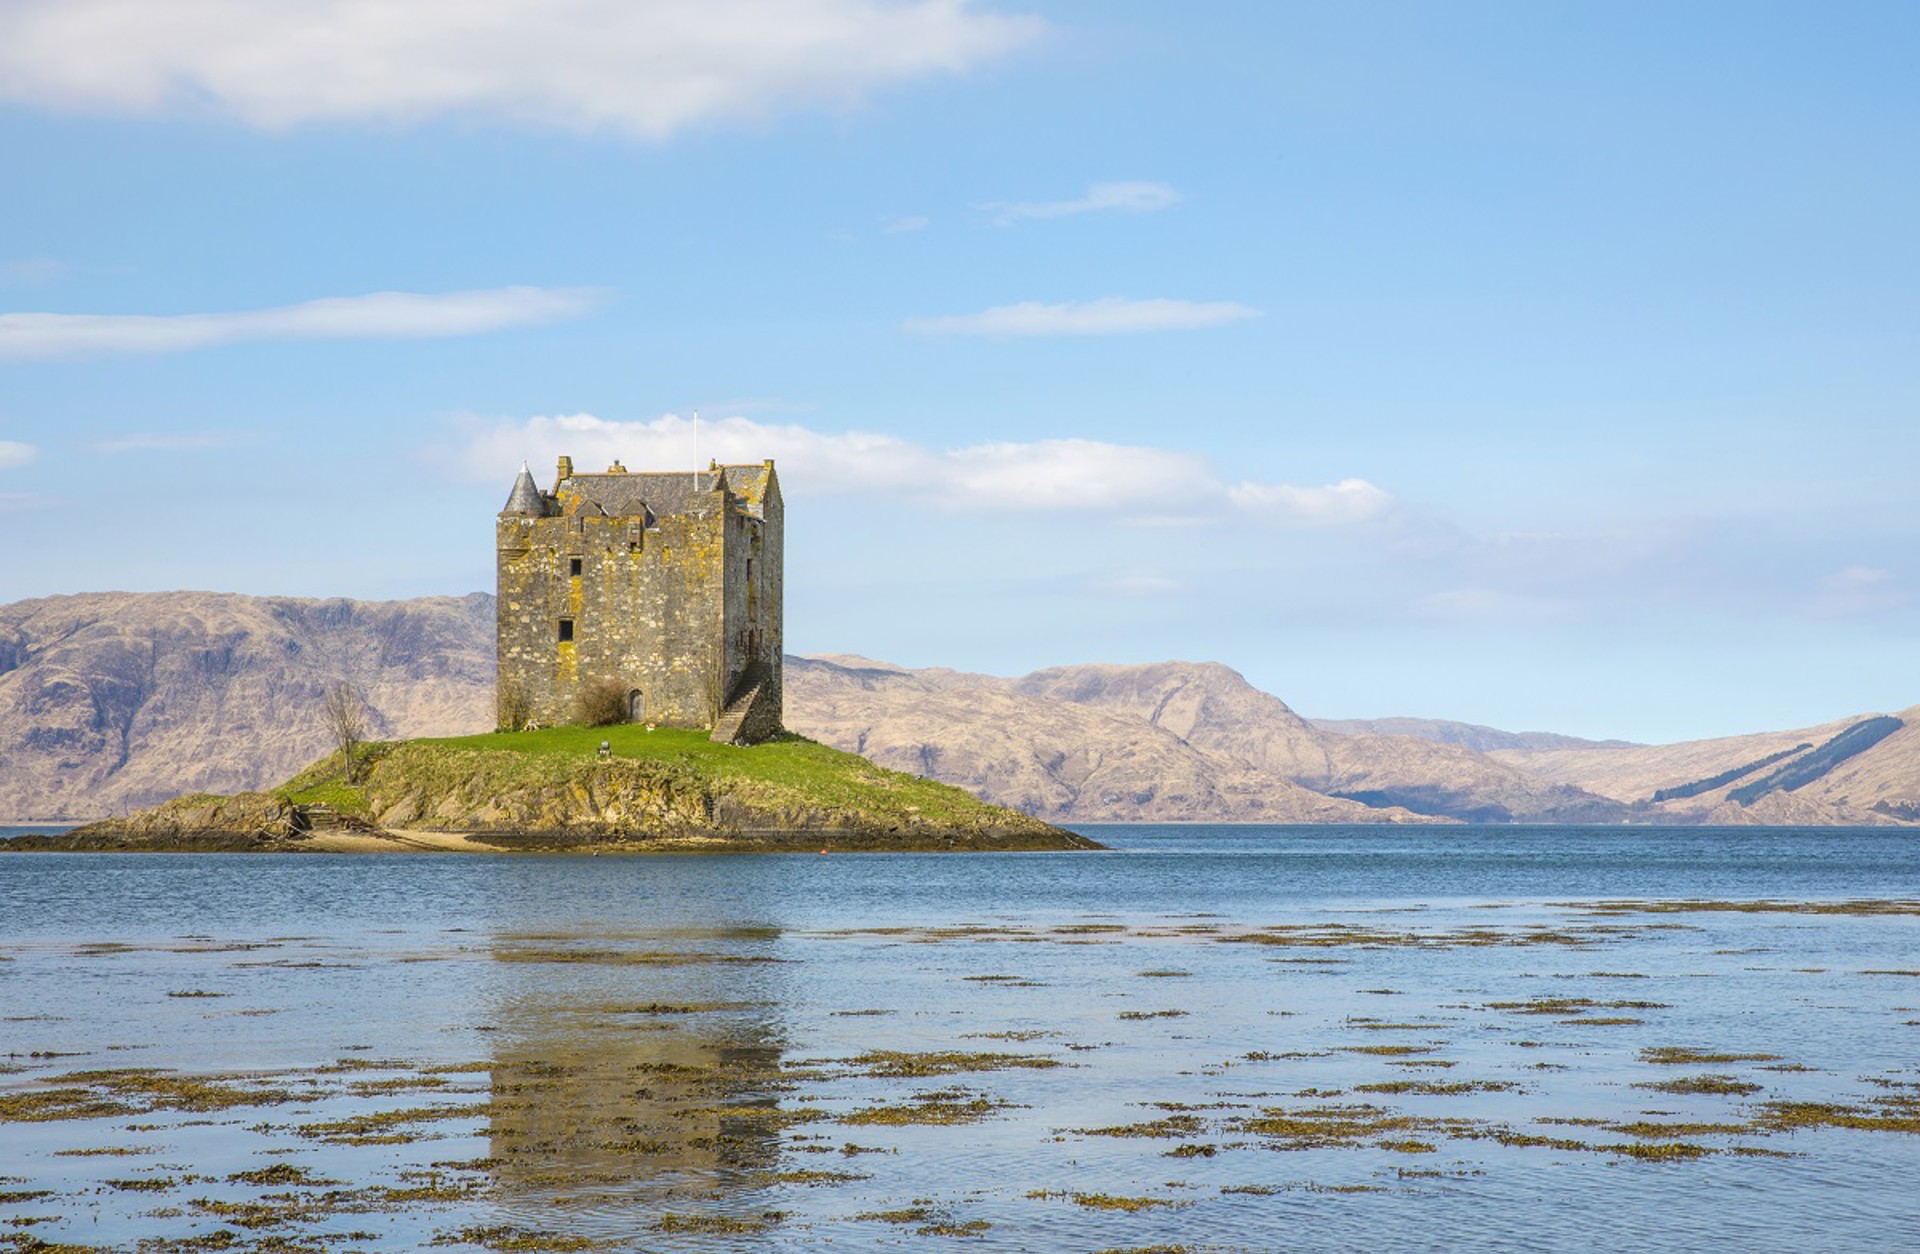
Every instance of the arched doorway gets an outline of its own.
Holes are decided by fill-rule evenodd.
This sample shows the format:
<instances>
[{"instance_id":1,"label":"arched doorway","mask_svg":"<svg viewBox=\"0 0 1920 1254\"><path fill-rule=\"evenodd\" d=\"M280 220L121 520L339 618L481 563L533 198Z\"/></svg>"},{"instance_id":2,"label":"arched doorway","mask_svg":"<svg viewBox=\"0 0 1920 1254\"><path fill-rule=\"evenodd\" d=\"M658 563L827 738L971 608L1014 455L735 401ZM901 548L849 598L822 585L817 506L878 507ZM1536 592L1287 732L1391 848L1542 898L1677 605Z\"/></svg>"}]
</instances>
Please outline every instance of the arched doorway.
<instances>
[{"instance_id":1,"label":"arched doorway","mask_svg":"<svg viewBox=\"0 0 1920 1254\"><path fill-rule=\"evenodd\" d=\"M632 723L640 723L645 721L645 705L643 693L638 689L631 689L627 698L627 722Z\"/></svg>"}]
</instances>

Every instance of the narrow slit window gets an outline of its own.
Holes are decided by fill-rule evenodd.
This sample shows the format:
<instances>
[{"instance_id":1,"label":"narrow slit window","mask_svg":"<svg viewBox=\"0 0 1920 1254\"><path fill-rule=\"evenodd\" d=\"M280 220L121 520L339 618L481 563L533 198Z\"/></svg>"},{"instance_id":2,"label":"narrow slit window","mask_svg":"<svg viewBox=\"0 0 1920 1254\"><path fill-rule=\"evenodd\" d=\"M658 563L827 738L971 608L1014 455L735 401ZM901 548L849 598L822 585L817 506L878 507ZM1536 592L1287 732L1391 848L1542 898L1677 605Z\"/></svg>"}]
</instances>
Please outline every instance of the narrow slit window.
<instances>
[{"instance_id":1,"label":"narrow slit window","mask_svg":"<svg viewBox=\"0 0 1920 1254\"><path fill-rule=\"evenodd\" d=\"M582 575L583 567L583 559L579 557L574 557L569 560L569 575L573 577L578 577Z\"/></svg>"},{"instance_id":2,"label":"narrow slit window","mask_svg":"<svg viewBox=\"0 0 1920 1254\"><path fill-rule=\"evenodd\" d=\"M558 641L563 642L570 642L574 640L574 620L570 618L560 618L558 622Z\"/></svg>"}]
</instances>

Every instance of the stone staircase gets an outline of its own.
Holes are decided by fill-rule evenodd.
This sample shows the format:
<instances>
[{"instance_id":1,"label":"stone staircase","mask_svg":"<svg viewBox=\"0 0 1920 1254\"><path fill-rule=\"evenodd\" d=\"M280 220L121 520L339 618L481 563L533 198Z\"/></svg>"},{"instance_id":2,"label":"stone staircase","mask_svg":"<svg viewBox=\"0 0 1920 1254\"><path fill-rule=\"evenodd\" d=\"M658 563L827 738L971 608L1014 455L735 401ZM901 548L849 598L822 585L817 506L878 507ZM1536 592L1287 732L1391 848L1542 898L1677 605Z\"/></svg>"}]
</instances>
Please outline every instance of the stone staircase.
<instances>
[{"instance_id":1,"label":"stone staircase","mask_svg":"<svg viewBox=\"0 0 1920 1254\"><path fill-rule=\"evenodd\" d=\"M294 807L296 829L309 832L342 830L346 825L344 818L340 813L324 803L300 804Z\"/></svg>"},{"instance_id":2,"label":"stone staircase","mask_svg":"<svg viewBox=\"0 0 1920 1254\"><path fill-rule=\"evenodd\" d=\"M769 670L764 664L755 663L747 669L715 722L710 739L716 743L735 744L749 743L757 729L752 725L759 705L768 693L771 677Z\"/></svg>"}]
</instances>

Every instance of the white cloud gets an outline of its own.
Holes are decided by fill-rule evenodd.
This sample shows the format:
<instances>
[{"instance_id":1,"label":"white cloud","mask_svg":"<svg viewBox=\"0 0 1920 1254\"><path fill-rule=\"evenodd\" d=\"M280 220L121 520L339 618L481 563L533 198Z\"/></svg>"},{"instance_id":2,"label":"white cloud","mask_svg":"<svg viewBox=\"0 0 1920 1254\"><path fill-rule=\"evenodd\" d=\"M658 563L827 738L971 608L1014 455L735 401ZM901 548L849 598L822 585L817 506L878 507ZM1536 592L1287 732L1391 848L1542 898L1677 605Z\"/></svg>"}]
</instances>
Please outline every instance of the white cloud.
<instances>
[{"instance_id":1,"label":"white cloud","mask_svg":"<svg viewBox=\"0 0 1920 1254\"><path fill-rule=\"evenodd\" d=\"M1820 580L1810 607L1815 616L1834 618L1873 614L1914 604L1916 598L1914 591L1904 585L1890 570L1862 565L1849 565Z\"/></svg>"},{"instance_id":2,"label":"white cloud","mask_svg":"<svg viewBox=\"0 0 1920 1254\"><path fill-rule=\"evenodd\" d=\"M111 353L168 352L248 340L446 337L547 322L582 314L601 301L604 295L590 289L506 288L432 295L392 292L316 300L285 307L229 313L170 315L110 315L35 313L0 314L0 358L43 358Z\"/></svg>"},{"instance_id":3,"label":"white cloud","mask_svg":"<svg viewBox=\"0 0 1920 1254\"><path fill-rule=\"evenodd\" d=\"M1121 182L1091 183L1083 197L1072 200L1045 202L990 202L979 207L991 213L994 224L1004 226L1031 219L1048 219L1094 212L1116 211L1137 213L1156 212L1173 206L1184 199L1179 192L1166 184L1154 182Z\"/></svg>"},{"instance_id":4,"label":"white cloud","mask_svg":"<svg viewBox=\"0 0 1920 1254\"><path fill-rule=\"evenodd\" d=\"M68 271L67 265L60 261L48 258L32 258L0 262L0 283L11 285L36 285L54 282L64 277Z\"/></svg>"},{"instance_id":5,"label":"white cloud","mask_svg":"<svg viewBox=\"0 0 1920 1254\"><path fill-rule=\"evenodd\" d=\"M1202 302L1174 299L1147 299L1106 298L1077 303L1046 304L1030 302L995 307L973 314L912 318L904 324L910 332L927 335L1043 336L1121 334L1214 327L1260 316L1261 310L1231 302Z\"/></svg>"},{"instance_id":6,"label":"white cloud","mask_svg":"<svg viewBox=\"0 0 1920 1254\"><path fill-rule=\"evenodd\" d=\"M1374 508L1365 514L1348 505L1318 513L1245 506L1249 492L1300 493L1309 499L1327 489L1302 489L1280 484L1224 484L1199 453L1071 438L985 443L953 449L931 449L891 435L863 432L823 432L795 424L765 424L737 416L699 424L697 463L777 461L789 496L903 498L951 511L1098 513L1125 521L1205 520L1233 513L1287 524L1356 522L1384 510L1392 498L1363 480L1343 480L1341 501L1365 495ZM618 460L635 469L692 468L696 463L693 421L670 414L650 421L621 422L580 414L494 421L467 419L460 424L458 462L475 479L507 484L522 459L547 468L563 453L583 469L594 469Z\"/></svg>"},{"instance_id":7,"label":"white cloud","mask_svg":"<svg viewBox=\"0 0 1920 1254\"><path fill-rule=\"evenodd\" d=\"M1185 596L1190 592L1189 584L1153 571L1129 571L1098 576L1088 583L1091 590L1108 596L1131 600L1153 600Z\"/></svg>"},{"instance_id":8,"label":"white cloud","mask_svg":"<svg viewBox=\"0 0 1920 1254\"><path fill-rule=\"evenodd\" d=\"M908 233L923 230L930 225L930 219L924 216L912 215L894 219L886 224L883 229L885 233Z\"/></svg>"},{"instance_id":9,"label":"white cloud","mask_svg":"<svg viewBox=\"0 0 1920 1254\"><path fill-rule=\"evenodd\" d=\"M157 452L234 447L258 443L259 434L244 432L202 431L173 433L157 432L133 433L96 440L91 446L95 451L108 454L139 452Z\"/></svg>"},{"instance_id":10,"label":"white cloud","mask_svg":"<svg viewBox=\"0 0 1920 1254\"><path fill-rule=\"evenodd\" d=\"M1251 513L1266 514L1313 526L1349 524L1364 521L1384 513L1392 502L1391 495L1364 479L1348 478L1332 484L1315 487L1244 482L1229 489L1229 499L1238 507Z\"/></svg>"},{"instance_id":11,"label":"white cloud","mask_svg":"<svg viewBox=\"0 0 1920 1254\"><path fill-rule=\"evenodd\" d=\"M13 441L0 441L0 469L9 469L25 465L35 460L39 451L34 445Z\"/></svg>"},{"instance_id":12,"label":"white cloud","mask_svg":"<svg viewBox=\"0 0 1920 1254\"><path fill-rule=\"evenodd\" d=\"M762 117L792 106L854 103L876 88L933 74L964 72L1034 40L1046 29L1037 17L984 11L971 0L405 0L282 0L10 0L0 7L0 98L42 108L115 114L213 114L265 129L328 121L410 122L443 114L476 114L581 130L604 127L655 139L714 120Z\"/></svg>"},{"instance_id":13,"label":"white cloud","mask_svg":"<svg viewBox=\"0 0 1920 1254\"><path fill-rule=\"evenodd\" d=\"M1846 567L1823 580L1824 587L1834 590L1856 589L1882 584L1891 579L1891 573L1885 569L1855 565Z\"/></svg>"},{"instance_id":14,"label":"white cloud","mask_svg":"<svg viewBox=\"0 0 1920 1254\"><path fill-rule=\"evenodd\" d=\"M1120 445L1080 439L1047 439L1023 443L1005 442L976 445L939 454L942 495L964 508L1015 509L1083 509L1136 512L1143 515L1202 508L1206 497L1217 492L1218 484L1199 455L1149 447Z\"/></svg>"}]
</instances>

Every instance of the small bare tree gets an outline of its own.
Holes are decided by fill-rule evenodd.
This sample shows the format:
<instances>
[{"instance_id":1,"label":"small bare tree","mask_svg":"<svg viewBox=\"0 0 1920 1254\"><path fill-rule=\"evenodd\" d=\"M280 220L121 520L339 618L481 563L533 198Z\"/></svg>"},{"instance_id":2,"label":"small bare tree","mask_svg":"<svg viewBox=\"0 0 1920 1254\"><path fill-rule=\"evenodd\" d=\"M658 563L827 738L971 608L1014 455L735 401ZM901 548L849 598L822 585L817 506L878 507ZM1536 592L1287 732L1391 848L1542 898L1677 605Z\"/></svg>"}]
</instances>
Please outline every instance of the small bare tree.
<instances>
[{"instance_id":1,"label":"small bare tree","mask_svg":"<svg viewBox=\"0 0 1920 1254\"><path fill-rule=\"evenodd\" d=\"M365 698L357 687L342 679L330 685L326 692L323 705L323 717L328 730L341 755L345 780L350 784L357 782L359 769L358 748L366 740L369 718Z\"/></svg>"}]
</instances>

